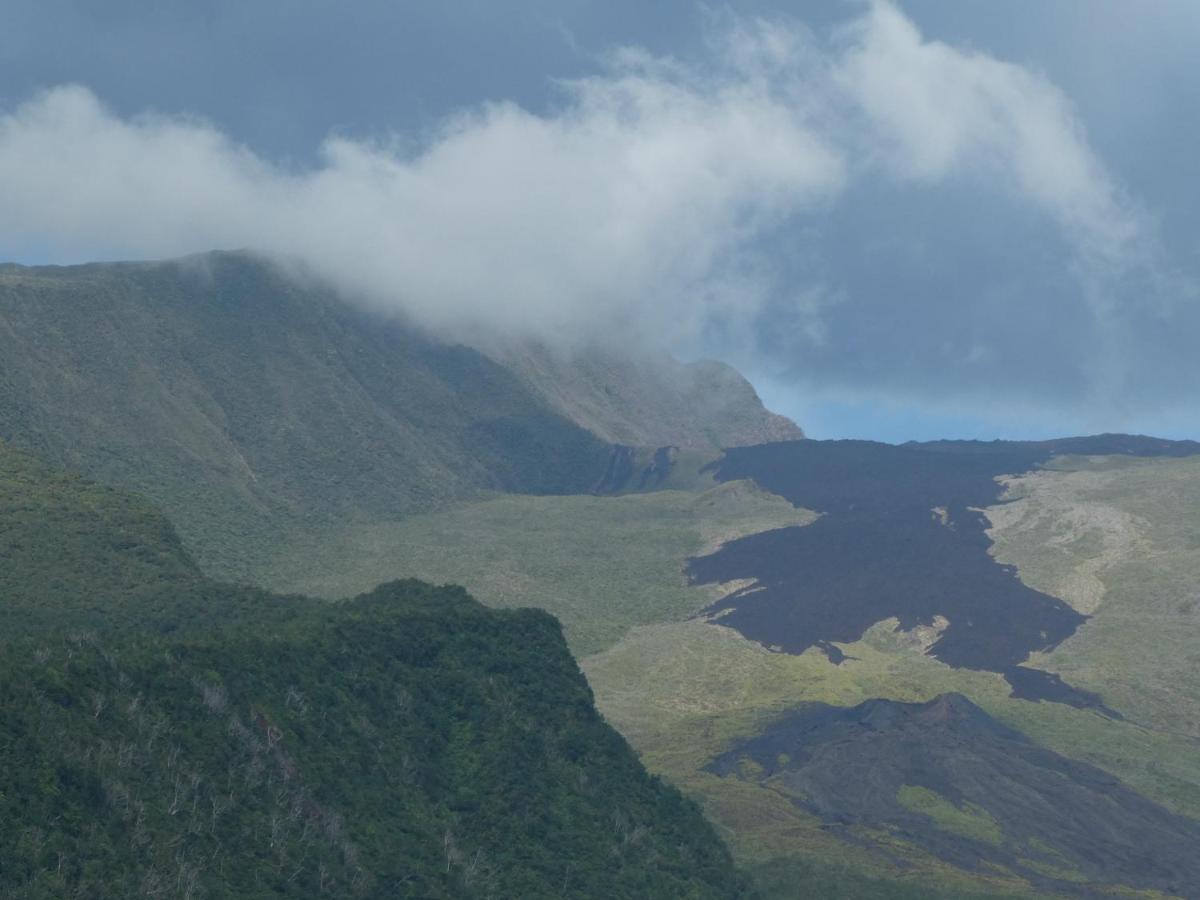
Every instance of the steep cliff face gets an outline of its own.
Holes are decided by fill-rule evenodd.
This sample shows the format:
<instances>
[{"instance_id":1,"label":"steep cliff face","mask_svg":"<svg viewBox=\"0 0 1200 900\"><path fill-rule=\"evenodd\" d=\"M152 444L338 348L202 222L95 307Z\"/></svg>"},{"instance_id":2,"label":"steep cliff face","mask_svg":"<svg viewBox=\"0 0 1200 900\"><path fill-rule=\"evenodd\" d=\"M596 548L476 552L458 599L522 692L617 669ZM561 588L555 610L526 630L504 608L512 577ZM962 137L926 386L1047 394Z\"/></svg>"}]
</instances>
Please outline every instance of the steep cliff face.
<instances>
[{"instance_id":1,"label":"steep cliff face","mask_svg":"<svg viewBox=\"0 0 1200 900\"><path fill-rule=\"evenodd\" d=\"M48 268L0 267L0 438L35 451L51 462L145 494L167 512L203 565L223 575L244 576L281 536L321 534L326 527L353 521L403 518L489 491L540 494L589 492L601 481L611 458L611 444L715 446L797 431L766 414L747 382L723 367L631 362L593 355L536 368L551 357L535 351L499 361L466 346L448 344L347 304L323 287L289 278L271 264L242 253L215 253L179 261Z\"/></svg>"},{"instance_id":2,"label":"steep cliff face","mask_svg":"<svg viewBox=\"0 0 1200 900\"><path fill-rule=\"evenodd\" d=\"M805 435L795 423L764 408L752 385L733 368L711 359L685 364L666 355L632 351L626 354L594 348L565 354L543 346L531 344L496 352L492 355L553 409L611 443L640 447L674 446L683 449L713 450L769 442L801 439Z\"/></svg>"}]
</instances>

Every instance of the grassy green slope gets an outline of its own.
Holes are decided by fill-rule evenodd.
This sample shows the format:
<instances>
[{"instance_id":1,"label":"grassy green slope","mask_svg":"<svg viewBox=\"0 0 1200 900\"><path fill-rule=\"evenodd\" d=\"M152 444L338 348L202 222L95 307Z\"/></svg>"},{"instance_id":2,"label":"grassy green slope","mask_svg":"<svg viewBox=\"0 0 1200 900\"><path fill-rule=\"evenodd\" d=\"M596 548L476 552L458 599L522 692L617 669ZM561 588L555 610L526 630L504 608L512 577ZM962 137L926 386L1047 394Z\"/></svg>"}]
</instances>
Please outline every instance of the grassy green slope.
<instances>
[{"instance_id":1,"label":"grassy green slope","mask_svg":"<svg viewBox=\"0 0 1200 900\"><path fill-rule=\"evenodd\" d=\"M685 559L743 534L812 521L813 515L743 482L721 485L615 497L504 497L394 524L354 530L329 555L307 554L307 571L298 556L291 588L334 596L355 592L361 583L408 570L430 580L464 582L490 606L536 604L559 615L604 713L639 750L646 765L697 798L745 863L753 867L770 896L955 897L1028 894L1029 884L1000 872L987 879L961 872L913 847L889 843L887 853L873 852L832 836L822 823L787 800L754 786L703 773L702 767L736 738L751 734L768 716L807 698L849 705L876 695L925 700L962 684L959 673L923 655L920 635L894 636L883 628L847 651L857 658L835 668L822 652L795 656L771 653L729 631L691 617L715 596L707 589L686 586L680 572ZM998 676L970 672L976 693L1008 705L1006 683Z\"/></svg>"},{"instance_id":2,"label":"grassy green slope","mask_svg":"<svg viewBox=\"0 0 1200 900\"><path fill-rule=\"evenodd\" d=\"M53 470L0 444L0 570L6 579L0 601L7 624L0 643L0 895L17 897L240 896L462 896L735 897L746 888L723 847L692 803L645 772L624 740L598 716L589 690L553 618L537 610L487 610L459 589L396 581L349 602L331 603L217 584L200 576L169 528L142 503Z\"/></svg>"},{"instance_id":3,"label":"grassy green slope","mask_svg":"<svg viewBox=\"0 0 1200 900\"><path fill-rule=\"evenodd\" d=\"M603 443L549 412L497 366L465 348L443 347L344 307L319 290L300 288L264 265L238 255L215 255L191 264L101 266L0 274L0 425L7 436L54 461L147 493L177 519L188 543L205 551L202 561L219 569L264 541L275 528L301 528L350 515L400 515L436 507L481 485L510 490L586 489L608 455Z\"/></svg>"},{"instance_id":4,"label":"grassy green slope","mask_svg":"<svg viewBox=\"0 0 1200 900\"><path fill-rule=\"evenodd\" d=\"M175 263L94 265L62 269L5 268L0 274L0 435L54 463L145 494L169 514L207 569L223 575L244 575L279 533L310 532L355 516L397 516L433 508L485 486L505 490L586 490L602 471L609 451L603 442L546 409L498 366L469 349L439 345L403 328L349 308L320 289L287 279L270 266L241 254L213 254Z\"/></svg>"},{"instance_id":5,"label":"grassy green slope","mask_svg":"<svg viewBox=\"0 0 1200 900\"><path fill-rule=\"evenodd\" d=\"M150 505L138 498L54 469L31 455L0 443L0 584L0 595L7 599L1 614L10 615L18 608L45 606L49 616L57 599L72 596L83 583L98 606L130 593L145 593L199 580L200 574L168 522ZM14 626L11 622L4 632L11 633Z\"/></svg>"},{"instance_id":6,"label":"grassy green slope","mask_svg":"<svg viewBox=\"0 0 1200 900\"><path fill-rule=\"evenodd\" d=\"M1052 590L1092 617L1080 631L1051 653L1038 655L1032 663L1099 694L1160 749L1156 754L1125 752L1108 767L1121 766L1170 804L1200 817L1200 459L1148 460L1067 458L1042 472L1010 481L1007 505L990 511L997 559L1016 565L1022 579L1036 588Z\"/></svg>"},{"instance_id":7,"label":"grassy green slope","mask_svg":"<svg viewBox=\"0 0 1200 900\"><path fill-rule=\"evenodd\" d=\"M1167 709L1150 728L1125 704L1128 722L1065 706L1016 700L999 674L950 669L924 653L945 624L897 633L894 621L880 623L856 643L840 645L849 658L838 666L817 650L798 656L774 653L691 617L712 595L683 583L679 570L685 558L741 534L810 521L812 515L739 483L714 488L698 480L689 489L612 497L501 497L402 522L353 530L326 557L313 553L292 562L290 587L332 596L352 593L370 580L412 570L431 580L467 583L491 606L539 605L560 615L604 713L638 749L647 765L696 797L772 896L790 896L785 887L798 884L834 896L1029 895L1031 886L1009 872L967 873L882 833L861 836L858 844L841 840L787 799L761 787L702 772L704 765L736 739L751 736L774 715L806 699L848 706L876 696L915 703L959 690L996 717L1055 751L1101 766L1150 797L1181 813L1200 816L1200 757L1190 736L1171 723ZM1144 637L1131 644L1114 631L1102 658L1116 660L1107 681L1069 676L1109 700L1120 672L1142 667L1145 689L1155 686L1153 641L1178 642L1178 661L1186 668L1192 631L1166 637L1186 610L1187 598L1166 588L1188 586L1189 509L1194 509L1194 460L1123 462L1114 477L1146 505L1138 515L1164 529L1147 558L1160 574L1155 583L1143 568L1130 583L1164 592L1161 604L1129 593L1128 604L1164 613L1146 618ZM1052 669L1095 629L1107 631L1106 616L1119 610L1111 590L1107 602L1072 641L1038 664ZM1042 524L1061 528L1083 509L1075 496L1067 509L1055 509ZM1193 677L1171 662L1177 697ZM1024 563L1021 574L1037 586L1071 598L1063 586L1036 583ZM1031 534L1026 548L1057 546L1043 534ZM1047 560L1045 572L1067 572L1062 560ZM998 554L1013 543L998 533ZM1002 507L1008 515L1020 514L1019 504ZM1095 543L1094 537L1078 543L1080 552Z\"/></svg>"},{"instance_id":8,"label":"grassy green slope","mask_svg":"<svg viewBox=\"0 0 1200 900\"><path fill-rule=\"evenodd\" d=\"M713 599L708 590L689 587L681 571L685 558L713 549L718 543L754 532L811 521L812 515L743 481L693 491L671 490L613 497L553 497L503 496L437 513L353 529L324 547L307 547L279 565L281 589L331 597L352 595L372 584L407 574L433 583L461 583L486 604L499 607L535 606L549 611L562 621L571 649L580 657L606 649L635 626L686 619Z\"/></svg>"},{"instance_id":9,"label":"grassy green slope","mask_svg":"<svg viewBox=\"0 0 1200 900\"><path fill-rule=\"evenodd\" d=\"M693 620L636 628L613 647L583 661L602 710L640 750L647 765L699 797L744 860L774 872L844 864L856 872L925 885L959 881L956 890L1027 890L998 872L996 884L955 872L909 847L889 847L885 835L872 835L879 853L833 840L818 822L768 790L701 772L702 766L736 739L751 736L775 715L806 699L849 707L872 697L922 702L948 691L961 691L998 719L1055 751L1097 765L1168 808L1200 819L1200 744L1197 740L1200 624L1196 587L1199 572L1196 510L1200 508L1200 464L1195 460L1060 459L1049 469L1011 482L1011 503L990 510L998 559L1016 565L1026 583L1064 598L1093 617L1063 646L1030 662L1097 693L1127 718L1122 722L1059 704L1016 701L999 675L951 669L925 654L940 626L899 633L894 620L877 624L859 642L838 645L848 658L838 666L816 650L797 656L769 652L728 631Z\"/></svg>"},{"instance_id":10,"label":"grassy green slope","mask_svg":"<svg viewBox=\"0 0 1200 900\"><path fill-rule=\"evenodd\" d=\"M218 576L258 579L264 562L283 542L362 522L389 521L446 507L486 490L534 494L587 493L603 476L610 456L609 437L587 430L596 425L592 397L653 396L655 403L623 413L632 434L658 447L678 436L661 411L727 439L780 427L741 378L679 379L675 363L632 365L594 354L589 365L560 362L554 396L517 369L526 351L509 350L503 365L470 348L439 343L404 325L351 307L313 281L288 277L272 265L243 253L215 253L179 261L36 268L0 265L0 436L61 466L145 495L168 514L205 570Z\"/></svg>"},{"instance_id":11,"label":"grassy green slope","mask_svg":"<svg viewBox=\"0 0 1200 900\"><path fill-rule=\"evenodd\" d=\"M163 635L221 624L250 623L280 627L304 607L291 599L252 587L218 583L203 576L169 522L143 499L56 469L29 454L0 442L0 640L11 641L45 633L76 634L138 630Z\"/></svg>"}]
</instances>

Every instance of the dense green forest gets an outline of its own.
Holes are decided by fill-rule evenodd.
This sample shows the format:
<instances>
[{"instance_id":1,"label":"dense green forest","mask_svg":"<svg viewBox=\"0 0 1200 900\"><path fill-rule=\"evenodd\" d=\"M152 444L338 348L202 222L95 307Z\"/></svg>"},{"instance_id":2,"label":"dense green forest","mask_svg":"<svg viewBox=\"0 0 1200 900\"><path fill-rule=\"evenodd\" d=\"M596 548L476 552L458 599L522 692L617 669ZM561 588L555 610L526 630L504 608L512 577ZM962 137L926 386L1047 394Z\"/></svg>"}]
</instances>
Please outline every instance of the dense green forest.
<instances>
[{"instance_id":1,"label":"dense green forest","mask_svg":"<svg viewBox=\"0 0 1200 900\"><path fill-rule=\"evenodd\" d=\"M623 739L600 718L555 619L537 610L487 610L458 588L395 581L350 601L330 603L223 585L203 579L164 520L136 499L54 471L0 444L0 569L5 626L0 674L0 895L31 898L160 896L737 897L749 892L726 850L694 804L646 772Z\"/></svg>"}]
</instances>

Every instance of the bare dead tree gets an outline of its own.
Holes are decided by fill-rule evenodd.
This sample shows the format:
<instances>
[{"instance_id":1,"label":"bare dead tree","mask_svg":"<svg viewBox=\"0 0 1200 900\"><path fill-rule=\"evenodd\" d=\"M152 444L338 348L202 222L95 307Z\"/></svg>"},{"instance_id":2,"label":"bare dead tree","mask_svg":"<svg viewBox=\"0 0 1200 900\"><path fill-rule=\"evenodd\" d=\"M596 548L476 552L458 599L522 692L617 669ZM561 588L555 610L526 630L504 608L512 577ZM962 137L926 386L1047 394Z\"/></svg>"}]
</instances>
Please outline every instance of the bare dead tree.
<instances>
[{"instance_id":1,"label":"bare dead tree","mask_svg":"<svg viewBox=\"0 0 1200 900\"><path fill-rule=\"evenodd\" d=\"M450 872L452 864L460 864L462 857L462 853L459 849L455 838L451 830L447 829L444 833L443 844L446 860L446 874Z\"/></svg>"},{"instance_id":2,"label":"bare dead tree","mask_svg":"<svg viewBox=\"0 0 1200 900\"><path fill-rule=\"evenodd\" d=\"M218 795L215 792L210 795L211 813L210 826L209 830L210 834L215 834L216 830L217 822L220 816L228 807L225 801Z\"/></svg>"},{"instance_id":3,"label":"bare dead tree","mask_svg":"<svg viewBox=\"0 0 1200 900\"><path fill-rule=\"evenodd\" d=\"M296 685L289 685L285 693L285 706L290 709L294 709L302 715L307 711L307 705L302 693Z\"/></svg>"},{"instance_id":4,"label":"bare dead tree","mask_svg":"<svg viewBox=\"0 0 1200 900\"><path fill-rule=\"evenodd\" d=\"M483 858L483 852L482 848L478 848L464 867L462 878L465 886L470 887L480 872L480 863Z\"/></svg>"},{"instance_id":5,"label":"bare dead tree","mask_svg":"<svg viewBox=\"0 0 1200 900\"><path fill-rule=\"evenodd\" d=\"M201 694L202 701L209 710L219 714L226 708L228 700L224 685L211 685L197 679L193 682Z\"/></svg>"},{"instance_id":6,"label":"bare dead tree","mask_svg":"<svg viewBox=\"0 0 1200 900\"><path fill-rule=\"evenodd\" d=\"M172 800L168 808L168 815L175 816L179 810L180 798L182 783L181 778L177 775L174 781L174 787Z\"/></svg>"}]
</instances>

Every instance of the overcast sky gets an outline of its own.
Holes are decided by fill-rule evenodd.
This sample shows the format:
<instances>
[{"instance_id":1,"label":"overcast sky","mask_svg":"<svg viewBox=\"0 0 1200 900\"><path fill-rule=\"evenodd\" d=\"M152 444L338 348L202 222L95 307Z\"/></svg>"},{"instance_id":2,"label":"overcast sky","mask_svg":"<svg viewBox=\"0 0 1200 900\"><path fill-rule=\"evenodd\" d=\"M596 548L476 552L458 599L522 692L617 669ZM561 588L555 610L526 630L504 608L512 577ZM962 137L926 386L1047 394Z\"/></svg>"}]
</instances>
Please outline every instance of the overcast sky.
<instances>
[{"instance_id":1,"label":"overcast sky","mask_svg":"<svg viewBox=\"0 0 1200 900\"><path fill-rule=\"evenodd\" d=\"M1025 437L1119 429L1200 438L1200 4L1192 0L942 0L700 4L675 0L359 0L352 5L308 0L5 0L0 38L0 258L32 263L167 256L242 245L298 256L360 303L403 311L425 326L464 340L497 333L571 343L593 334L653 334L682 354L719 356L745 370L769 402L818 437Z\"/></svg>"}]
</instances>

